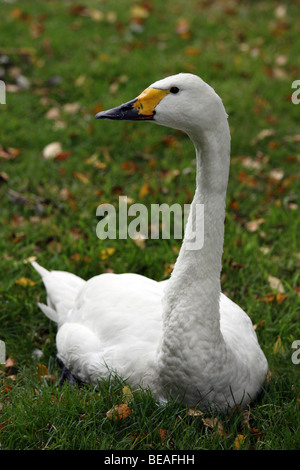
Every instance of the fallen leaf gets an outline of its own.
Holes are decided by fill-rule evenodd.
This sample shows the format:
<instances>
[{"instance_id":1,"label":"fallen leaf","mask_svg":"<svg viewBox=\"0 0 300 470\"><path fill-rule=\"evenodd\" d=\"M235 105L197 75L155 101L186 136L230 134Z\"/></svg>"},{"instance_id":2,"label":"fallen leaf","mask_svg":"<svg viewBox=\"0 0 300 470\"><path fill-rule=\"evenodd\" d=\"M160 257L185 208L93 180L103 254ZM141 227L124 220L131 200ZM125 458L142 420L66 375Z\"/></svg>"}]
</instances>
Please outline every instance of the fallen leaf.
<instances>
[{"instance_id":1,"label":"fallen leaf","mask_svg":"<svg viewBox=\"0 0 300 470\"><path fill-rule=\"evenodd\" d=\"M238 434L235 439L234 444L234 449L236 450L240 450L241 446L243 446L244 443L246 438L244 435L240 434Z\"/></svg>"},{"instance_id":2,"label":"fallen leaf","mask_svg":"<svg viewBox=\"0 0 300 470\"><path fill-rule=\"evenodd\" d=\"M40 378L41 378L46 375L48 375L49 371L48 373L48 369L44 364L40 364L39 362L38 367L38 374Z\"/></svg>"},{"instance_id":3,"label":"fallen leaf","mask_svg":"<svg viewBox=\"0 0 300 470\"><path fill-rule=\"evenodd\" d=\"M268 281L271 288L282 294L285 292L284 287L282 283L278 278L271 275L268 276Z\"/></svg>"},{"instance_id":4,"label":"fallen leaf","mask_svg":"<svg viewBox=\"0 0 300 470\"><path fill-rule=\"evenodd\" d=\"M185 54L189 56L199 56L201 52L201 48L199 47L197 47L189 46L185 48Z\"/></svg>"},{"instance_id":5,"label":"fallen leaf","mask_svg":"<svg viewBox=\"0 0 300 470\"><path fill-rule=\"evenodd\" d=\"M43 150L42 154L45 159L53 159L57 157L61 152L62 154L62 146L60 142L53 142L49 144L43 149Z\"/></svg>"},{"instance_id":6,"label":"fallen leaf","mask_svg":"<svg viewBox=\"0 0 300 470\"><path fill-rule=\"evenodd\" d=\"M287 294L282 294L280 293L274 294L274 292L269 292L262 298L258 300L261 301L265 301L269 303L271 303L275 301L277 304L281 304L288 296Z\"/></svg>"},{"instance_id":7,"label":"fallen leaf","mask_svg":"<svg viewBox=\"0 0 300 470\"><path fill-rule=\"evenodd\" d=\"M7 183L9 181L9 177L7 173L5 172L0 172L0 183Z\"/></svg>"},{"instance_id":8,"label":"fallen leaf","mask_svg":"<svg viewBox=\"0 0 300 470\"><path fill-rule=\"evenodd\" d=\"M121 405L116 405L109 410L106 414L108 418L115 421L122 420L129 416L132 412L132 411L127 404L119 404Z\"/></svg>"},{"instance_id":9,"label":"fallen leaf","mask_svg":"<svg viewBox=\"0 0 300 470\"><path fill-rule=\"evenodd\" d=\"M278 336L276 342L274 343L273 350L273 354L276 355L283 355L285 351L285 350L282 344L282 340L281 340L280 336Z\"/></svg>"},{"instance_id":10,"label":"fallen leaf","mask_svg":"<svg viewBox=\"0 0 300 470\"><path fill-rule=\"evenodd\" d=\"M89 181L90 181L88 176L87 176L82 173L78 172L74 171L76 172L73 172L73 176L80 181L85 184L89 183Z\"/></svg>"},{"instance_id":11,"label":"fallen leaf","mask_svg":"<svg viewBox=\"0 0 300 470\"><path fill-rule=\"evenodd\" d=\"M38 375L40 379L43 379L48 380L52 382L55 382L56 378L54 375L49 374L48 368L43 364L38 364Z\"/></svg>"},{"instance_id":12,"label":"fallen leaf","mask_svg":"<svg viewBox=\"0 0 300 470\"><path fill-rule=\"evenodd\" d=\"M63 106L63 111L69 114L73 114L79 111L80 107L80 104L76 102L74 103L68 103Z\"/></svg>"},{"instance_id":13,"label":"fallen leaf","mask_svg":"<svg viewBox=\"0 0 300 470\"><path fill-rule=\"evenodd\" d=\"M122 399L123 403L128 404L133 400L133 395L131 390L129 386L124 386L122 390Z\"/></svg>"},{"instance_id":14,"label":"fallen leaf","mask_svg":"<svg viewBox=\"0 0 300 470\"><path fill-rule=\"evenodd\" d=\"M227 434L223 432L223 426L221 422L216 418L211 418L207 417L209 418L203 418L202 421L204 425L213 430L217 429L217 431L220 437L222 437Z\"/></svg>"},{"instance_id":15,"label":"fallen leaf","mask_svg":"<svg viewBox=\"0 0 300 470\"><path fill-rule=\"evenodd\" d=\"M259 219L247 222L246 225L247 230L251 232L253 232L257 231L259 227L265 220L261 218Z\"/></svg>"},{"instance_id":16,"label":"fallen leaf","mask_svg":"<svg viewBox=\"0 0 300 470\"><path fill-rule=\"evenodd\" d=\"M167 430L166 430L162 428L158 428L158 432L160 436L161 442L161 443L165 443L164 442L167 436Z\"/></svg>"},{"instance_id":17,"label":"fallen leaf","mask_svg":"<svg viewBox=\"0 0 300 470\"><path fill-rule=\"evenodd\" d=\"M5 363L5 367L7 368L12 367L16 364L15 363L14 359L10 356L9 356L6 361Z\"/></svg>"},{"instance_id":18,"label":"fallen leaf","mask_svg":"<svg viewBox=\"0 0 300 470\"><path fill-rule=\"evenodd\" d=\"M20 150L12 147L6 148L2 146L0 146L0 158L6 159L9 160L15 159L20 153Z\"/></svg>"},{"instance_id":19,"label":"fallen leaf","mask_svg":"<svg viewBox=\"0 0 300 470\"><path fill-rule=\"evenodd\" d=\"M139 248L144 249L146 245L146 237L143 235L139 233L135 233L133 239L134 242Z\"/></svg>"},{"instance_id":20,"label":"fallen leaf","mask_svg":"<svg viewBox=\"0 0 300 470\"><path fill-rule=\"evenodd\" d=\"M164 270L164 276L168 276L172 272L174 268L174 264L166 264Z\"/></svg>"},{"instance_id":21,"label":"fallen leaf","mask_svg":"<svg viewBox=\"0 0 300 470\"><path fill-rule=\"evenodd\" d=\"M30 286L34 286L35 284L35 282L31 280L30 279L25 277L21 277L21 278L15 281L15 283L24 287Z\"/></svg>"},{"instance_id":22,"label":"fallen leaf","mask_svg":"<svg viewBox=\"0 0 300 470\"><path fill-rule=\"evenodd\" d=\"M275 132L273 129L264 129L262 130L261 130L254 140L253 139L252 144L255 144L264 139L268 137L274 136Z\"/></svg>"},{"instance_id":23,"label":"fallen leaf","mask_svg":"<svg viewBox=\"0 0 300 470\"><path fill-rule=\"evenodd\" d=\"M270 180L277 183L278 182L282 180L284 176L284 174L283 170L279 169L273 169L270 171L269 178Z\"/></svg>"},{"instance_id":24,"label":"fallen leaf","mask_svg":"<svg viewBox=\"0 0 300 470\"><path fill-rule=\"evenodd\" d=\"M115 248L108 248L106 249L102 249L101 252L101 260L104 260L108 258L108 256L112 256L114 254L115 250Z\"/></svg>"},{"instance_id":25,"label":"fallen leaf","mask_svg":"<svg viewBox=\"0 0 300 470\"><path fill-rule=\"evenodd\" d=\"M142 5L134 5L131 9L131 18L134 19L139 19L143 20L149 17L149 9Z\"/></svg>"},{"instance_id":26,"label":"fallen leaf","mask_svg":"<svg viewBox=\"0 0 300 470\"><path fill-rule=\"evenodd\" d=\"M65 160L70 156L72 152L70 151L63 151L61 152L54 157L55 162L56 161L60 161Z\"/></svg>"},{"instance_id":27,"label":"fallen leaf","mask_svg":"<svg viewBox=\"0 0 300 470\"><path fill-rule=\"evenodd\" d=\"M190 416L194 417L203 416L204 413L200 410L196 408L189 408L187 413L189 417Z\"/></svg>"},{"instance_id":28,"label":"fallen leaf","mask_svg":"<svg viewBox=\"0 0 300 470\"><path fill-rule=\"evenodd\" d=\"M0 425L0 431L4 429L5 427L9 422L8 419L7 421L1 422Z\"/></svg>"},{"instance_id":29,"label":"fallen leaf","mask_svg":"<svg viewBox=\"0 0 300 470\"><path fill-rule=\"evenodd\" d=\"M191 37L190 30L190 24L188 20L184 18L179 18L177 21L175 29L175 31L181 39L188 39Z\"/></svg>"},{"instance_id":30,"label":"fallen leaf","mask_svg":"<svg viewBox=\"0 0 300 470\"><path fill-rule=\"evenodd\" d=\"M143 184L140 189L139 194L139 198L141 199L145 197L145 196L149 194L150 190L150 188L148 184Z\"/></svg>"},{"instance_id":31,"label":"fallen leaf","mask_svg":"<svg viewBox=\"0 0 300 470\"><path fill-rule=\"evenodd\" d=\"M52 120L58 120L60 117L60 109L57 107L53 107L49 109L45 115L46 118Z\"/></svg>"}]
</instances>

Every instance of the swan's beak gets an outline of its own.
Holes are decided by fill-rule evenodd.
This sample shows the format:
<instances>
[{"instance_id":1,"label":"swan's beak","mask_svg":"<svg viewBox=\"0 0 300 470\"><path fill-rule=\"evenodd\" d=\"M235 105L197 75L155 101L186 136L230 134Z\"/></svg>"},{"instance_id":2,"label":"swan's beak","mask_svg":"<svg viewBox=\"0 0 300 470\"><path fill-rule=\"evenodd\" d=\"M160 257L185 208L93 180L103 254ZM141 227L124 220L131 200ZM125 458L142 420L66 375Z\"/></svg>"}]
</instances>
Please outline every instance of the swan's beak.
<instances>
[{"instance_id":1,"label":"swan's beak","mask_svg":"<svg viewBox=\"0 0 300 470\"><path fill-rule=\"evenodd\" d=\"M95 117L96 119L117 120L153 120L155 113L155 109L158 104L169 92L169 90L164 90L152 88L147 88L136 98L130 101L115 108L105 111L99 112Z\"/></svg>"}]
</instances>

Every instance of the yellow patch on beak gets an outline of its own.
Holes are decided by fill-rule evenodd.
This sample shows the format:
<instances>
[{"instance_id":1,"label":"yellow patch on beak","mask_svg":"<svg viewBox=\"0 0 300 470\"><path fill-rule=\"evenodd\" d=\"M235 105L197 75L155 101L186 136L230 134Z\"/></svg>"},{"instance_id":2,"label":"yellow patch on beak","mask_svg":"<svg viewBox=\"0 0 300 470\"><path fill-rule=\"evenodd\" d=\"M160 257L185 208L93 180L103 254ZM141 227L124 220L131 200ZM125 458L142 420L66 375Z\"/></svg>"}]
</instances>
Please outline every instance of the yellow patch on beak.
<instances>
[{"instance_id":1,"label":"yellow patch on beak","mask_svg":"<svg viewBox=\"0 0 300 470\"><path fill-rule=\"evenodd\" d=\"M152 119L155 112L155 108L158 104L169 92L169 90L165 90L152 88L147 88L135 99L138 100L134 103L133 108L137 109L139 114L144 116L144 118Z\"/></svg>"}]
</instances>

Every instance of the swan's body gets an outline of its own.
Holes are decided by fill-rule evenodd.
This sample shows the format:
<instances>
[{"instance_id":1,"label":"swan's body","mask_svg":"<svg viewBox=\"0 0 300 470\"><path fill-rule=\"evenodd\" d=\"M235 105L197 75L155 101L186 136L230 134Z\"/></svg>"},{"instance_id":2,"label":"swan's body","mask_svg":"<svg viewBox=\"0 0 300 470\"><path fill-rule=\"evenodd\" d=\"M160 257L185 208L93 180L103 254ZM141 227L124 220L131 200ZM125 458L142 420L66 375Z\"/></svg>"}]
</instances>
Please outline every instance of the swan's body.
<instances>
[{"instance_id":1,"label":"swan's body","mask_svg":"<svg viewBox=\"0 0 300 470\"><path fill-rule=\"evenodd\" d=\"M58 323L57 344L58 356L75 377L85 382L95 383L114 371L135 386L149 387L158 399L165 400L169 394L183 398L190 405L202 400L202 405L215 404L223 409L250 402L260 391L267 372L267 362L258 342L250 319L243 310L221 293L220 278L224 231L225 201L229 169L230 137L226 114L219 96L198 77L190 74L180 74L154 83L136 99L117 108L98 114L97 118L110 119L149 120L185 131L194 142L197 159L196 189L182 247L170 279L161 283L136 274L101 274L86 282L73 274L56 271L49 272L35 263L35 267L42 277L47 291L48 306L40 305L45 314ZM204 228L203 247L195 245L194 230L202 221ZM196 218L196 208L204 204L204 215Z\"/></svg>"}]
</instances>

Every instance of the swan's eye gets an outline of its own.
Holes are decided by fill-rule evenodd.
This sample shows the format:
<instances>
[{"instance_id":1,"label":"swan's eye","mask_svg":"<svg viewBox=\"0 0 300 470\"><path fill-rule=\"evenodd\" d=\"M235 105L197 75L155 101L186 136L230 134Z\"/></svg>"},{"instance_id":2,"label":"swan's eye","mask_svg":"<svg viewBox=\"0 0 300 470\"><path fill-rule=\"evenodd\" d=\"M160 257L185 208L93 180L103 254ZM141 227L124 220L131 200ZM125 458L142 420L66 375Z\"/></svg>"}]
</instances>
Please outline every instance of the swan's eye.
<instances>
[{"instance_id":1,"label":"swan's eye","mask_svg":"<svg viewBox=\"0 0 300 470\"><path fill-rule=\"evenodd\" d=\"M179 92L179 88L177 87L171 87L170 89L170 93L175 94L177 94Z\"/></svg>"}]
</instances>

